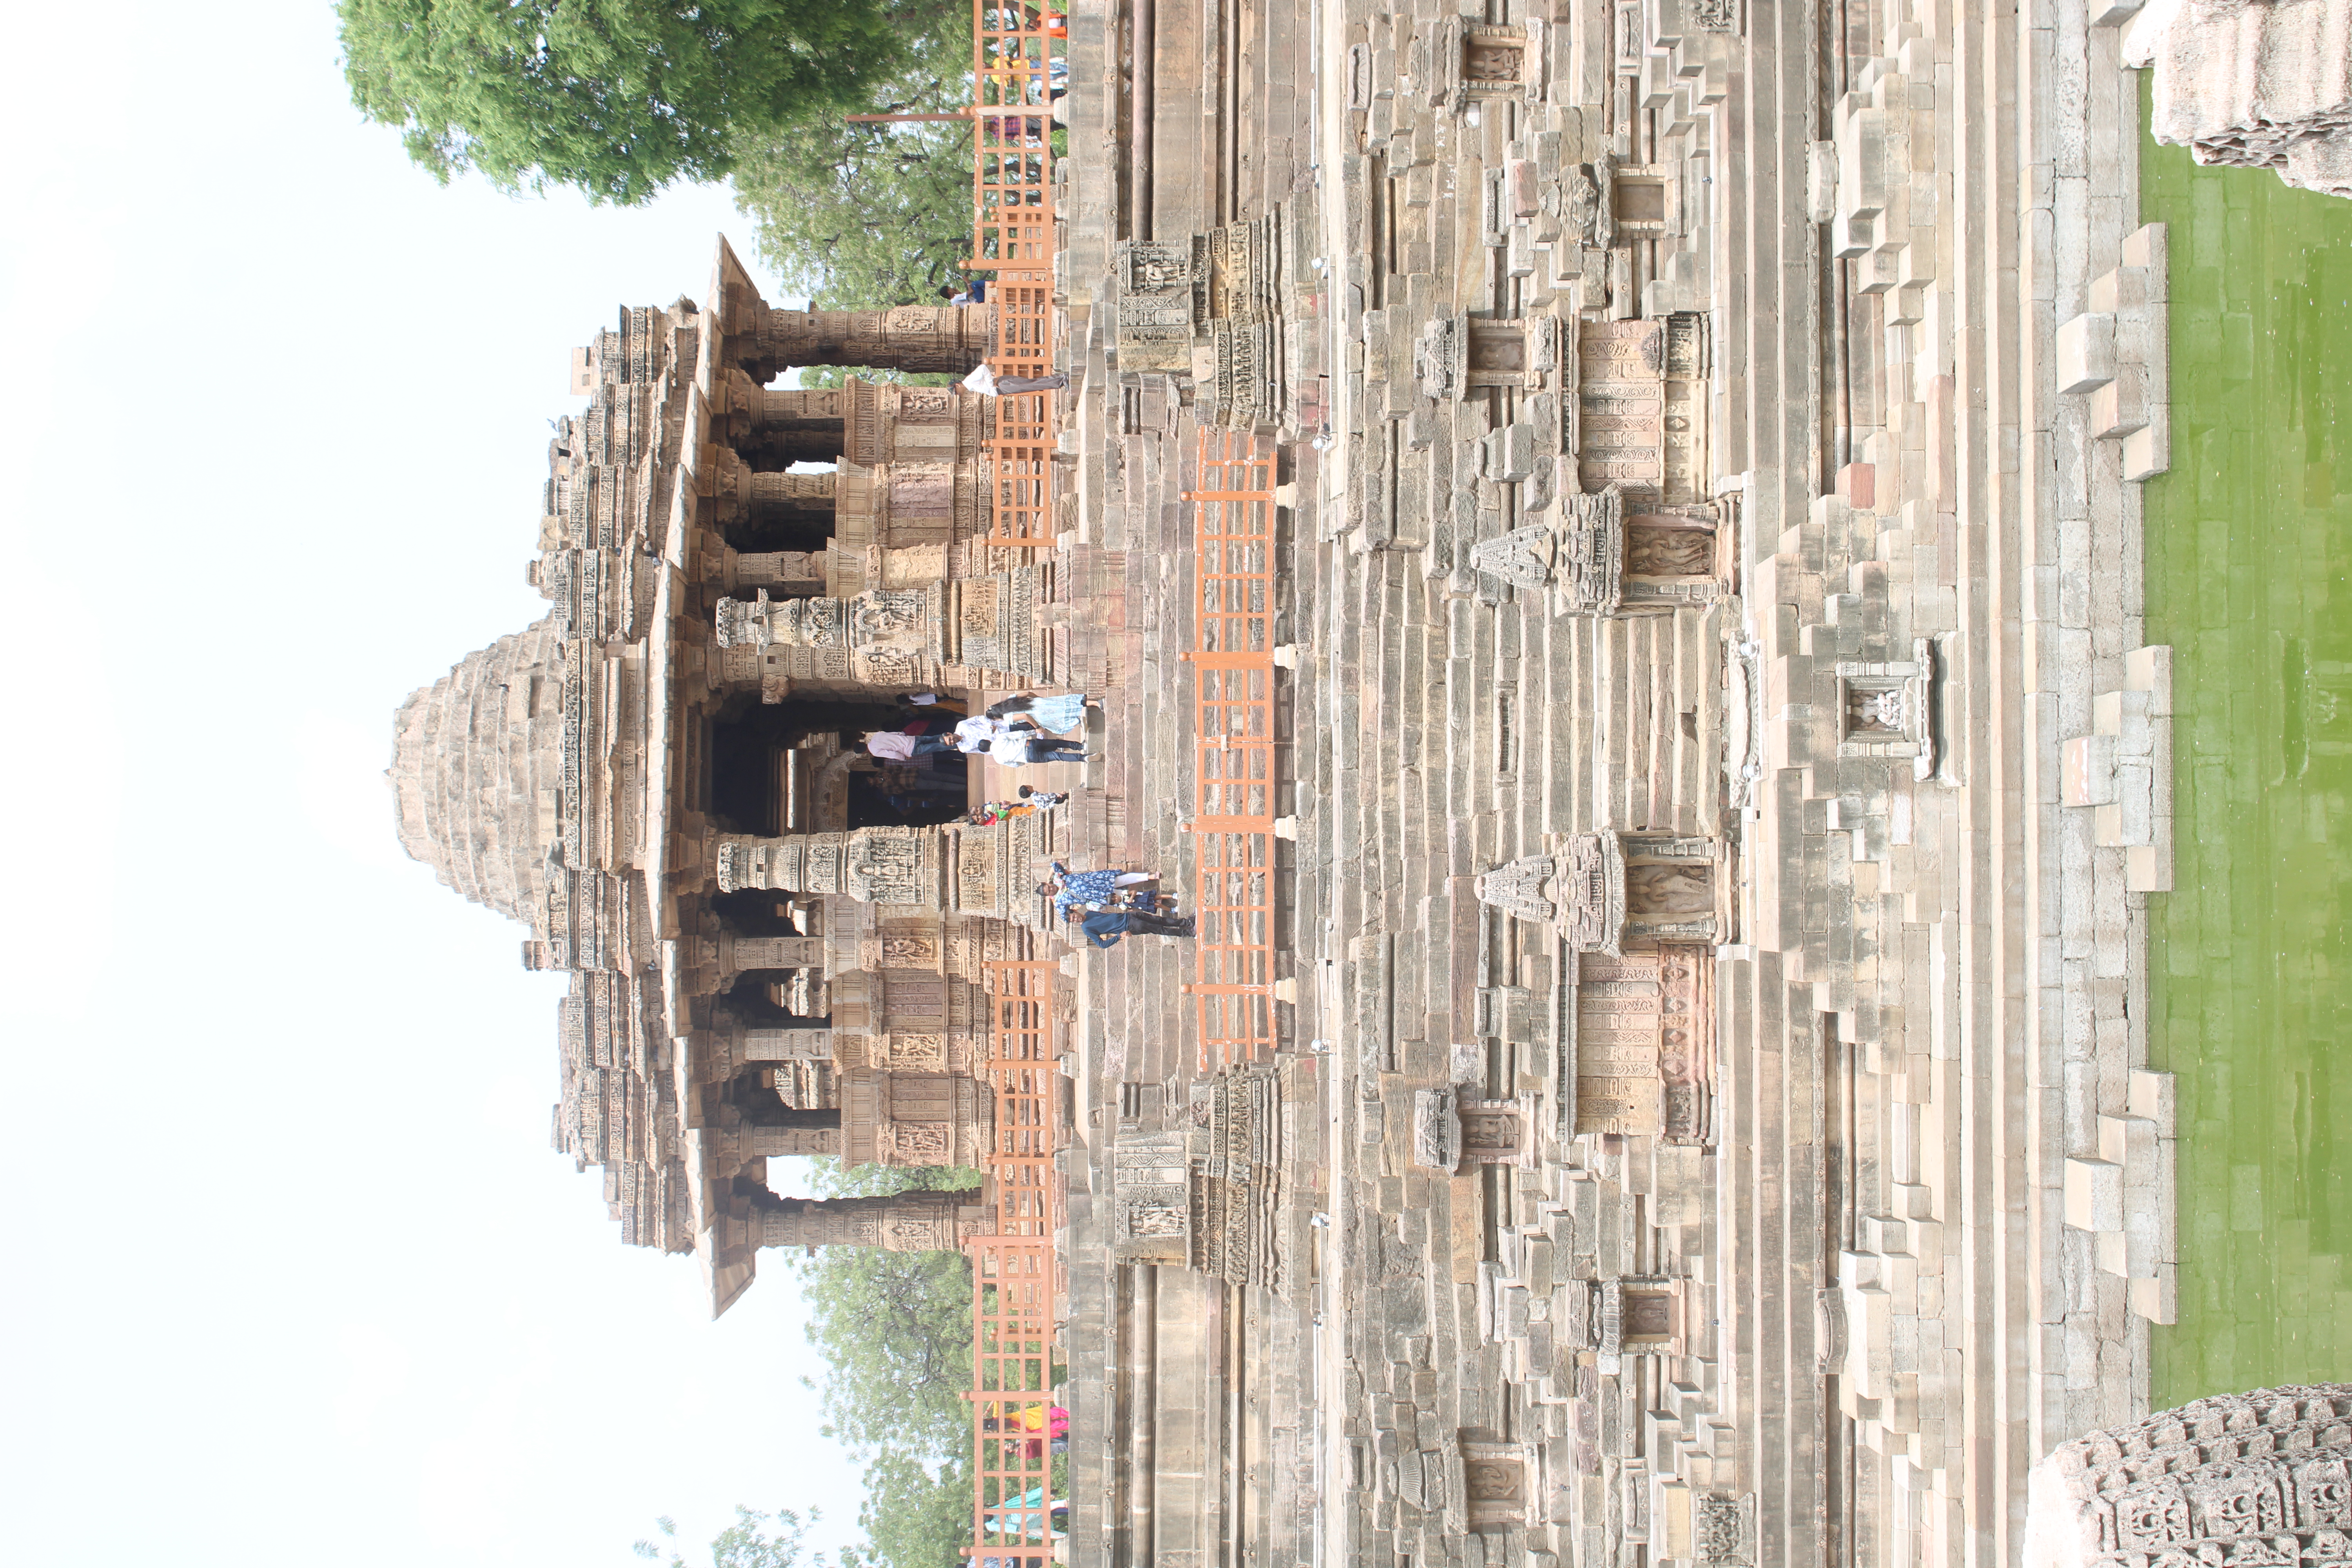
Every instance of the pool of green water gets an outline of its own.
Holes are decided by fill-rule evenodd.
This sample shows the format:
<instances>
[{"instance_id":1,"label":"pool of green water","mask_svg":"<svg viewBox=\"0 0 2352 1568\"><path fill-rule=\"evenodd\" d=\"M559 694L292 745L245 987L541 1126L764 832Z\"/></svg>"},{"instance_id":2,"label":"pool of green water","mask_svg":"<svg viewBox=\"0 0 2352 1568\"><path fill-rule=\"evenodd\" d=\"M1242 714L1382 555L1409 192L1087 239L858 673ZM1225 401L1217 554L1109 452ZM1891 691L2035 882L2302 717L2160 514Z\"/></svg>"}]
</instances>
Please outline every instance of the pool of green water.
<instances>
[{"instance_id":1,"label":"pool of green water","mask_svg":"<svg viewBox=\"0 0 2352 1568\"><path fill-rule=\"evenodd\" d=\"M2149 897L2151 1065L2176 1073L2179 1100L2179 1322L2152 1332L2155 1405L2274 1384L2352 1378L2352 202L2289 189L2268 172L2197 168L2184 150L2143 142L2141 216L2169 226L2172 468L2147 487L2147 640L2175 648L2176 891Z\"/></svg>"}]
</instances>

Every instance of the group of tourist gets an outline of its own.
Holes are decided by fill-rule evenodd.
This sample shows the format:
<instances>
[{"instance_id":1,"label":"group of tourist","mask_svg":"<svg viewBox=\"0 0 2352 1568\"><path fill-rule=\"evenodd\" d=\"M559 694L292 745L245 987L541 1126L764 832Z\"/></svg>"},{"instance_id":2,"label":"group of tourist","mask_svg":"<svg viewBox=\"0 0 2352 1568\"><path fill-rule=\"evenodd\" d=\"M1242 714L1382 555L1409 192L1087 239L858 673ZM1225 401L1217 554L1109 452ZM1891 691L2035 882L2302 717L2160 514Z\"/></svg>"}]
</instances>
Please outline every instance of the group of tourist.
<instances>
[{"instance_id":1,"label":"group of tourist","mask_svg":"<svg viewBox=\"0 0 2352 1568\"><path fill-rule=\"evenodd\" d=\"M953 752L1011 766L1034 765L1062 760L1086 761L1094 756L1076 734L1084 725L1090 700L1082 694L1021 694L995 702L976 715L968 715L929 691L904 698L901 706L918 715L901 729L868 731L862 737L866 752L879 760L902 763ZM1117 868L1071 871L1056 860L1051 879L1039 885L1036 892L1050 899L1062 921L1076 923L1088 946L1108 949L1129 935L1191 937L1196 933L1193 919L1175 913L1173 899L1156 890L1158 873ZM964 822L982 827L1060 805L1068 795L1022 785L1016 800L986 803L965 813Z\"/></svg>"},{"instance_id":2,"label":"group of tourist","mask_svg":"<svg viewBox=\"0 0 2352 1568\"><path fill-rule=\"evenodd\" d=\"M1065 921L1076 921L1089 947L1113 947L1127 935L1195 936L1195 920L1174 913L1172 898L1157 891L1158 873L1108 868L1073 873L1057 860L1052 864L1052 878L1037 887L1039 895L1052 898L1056 911Z\"/></svg>"},{"instance_id":3,"label":"group of tourist","mask_svg":"<svg viewBox=\"0 0 2352 1568\"><path fill-rule=\"evenodd\" d=\"M1078 693L1043 697L1025 694L992 705L981 714L967 716L933 700L924 706L923 714L900 729L867 731L862 739L866 751L878 760L904 763L950 752L982 756L1004 766L1025 766L1066 760L1082 762L1092 758L1083 741L1066 736L1082 726L1088 700Z\"/></svg>"}]
</instances>

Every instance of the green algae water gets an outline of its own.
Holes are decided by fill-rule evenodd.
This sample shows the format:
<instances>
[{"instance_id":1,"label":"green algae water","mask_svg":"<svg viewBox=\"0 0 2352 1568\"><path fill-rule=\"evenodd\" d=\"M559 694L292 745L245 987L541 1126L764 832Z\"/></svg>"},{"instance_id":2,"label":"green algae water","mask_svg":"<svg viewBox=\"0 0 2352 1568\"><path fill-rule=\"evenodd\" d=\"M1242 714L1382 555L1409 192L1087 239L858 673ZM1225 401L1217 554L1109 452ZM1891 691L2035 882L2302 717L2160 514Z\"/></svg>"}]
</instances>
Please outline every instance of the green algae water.
<instances>
[{"instance_id":1,"label":"green algae water","mask_svg":"<svg viewBox=\"0 0 2352 1568\"><path fill-rule=\"evenodd\" d=\"M2196 167L2185 150L2143 142L2141 217L2169 226L2172 472L2147 485L2147 640L2174 647L2176 891L2149 896L2151 1065L2176 1073L2179 1100L2179 1323L2152 1331L2154 1405L2293 1381L2352 1380L2352 202L2290 189L2267 172Z\"/></svg>"}]
</instances>

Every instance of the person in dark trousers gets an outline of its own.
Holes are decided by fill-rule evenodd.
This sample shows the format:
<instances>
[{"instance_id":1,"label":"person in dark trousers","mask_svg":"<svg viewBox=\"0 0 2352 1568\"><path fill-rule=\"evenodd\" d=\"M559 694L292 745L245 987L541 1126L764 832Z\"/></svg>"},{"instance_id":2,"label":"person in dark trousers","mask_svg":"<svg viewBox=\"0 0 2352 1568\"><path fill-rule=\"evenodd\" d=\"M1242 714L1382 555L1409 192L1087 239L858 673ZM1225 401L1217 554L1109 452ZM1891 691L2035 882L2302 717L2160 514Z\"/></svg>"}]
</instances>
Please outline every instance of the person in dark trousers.
<instances>
[{"instance_id":1,"label":"person in dark trousers","mask_svg":"<svg viewBox=\"0 0 2352 1568\"><path fill-rule=\"evenodd\" d=\"M1192 917L1179 918L1157 915L1132 910L1100 910L1086 912L1080 923L1088 945L1098 949L1115 946L1125 935L1140 934L1191 938L1196 933Z\"/></svg>"}]
</instances>

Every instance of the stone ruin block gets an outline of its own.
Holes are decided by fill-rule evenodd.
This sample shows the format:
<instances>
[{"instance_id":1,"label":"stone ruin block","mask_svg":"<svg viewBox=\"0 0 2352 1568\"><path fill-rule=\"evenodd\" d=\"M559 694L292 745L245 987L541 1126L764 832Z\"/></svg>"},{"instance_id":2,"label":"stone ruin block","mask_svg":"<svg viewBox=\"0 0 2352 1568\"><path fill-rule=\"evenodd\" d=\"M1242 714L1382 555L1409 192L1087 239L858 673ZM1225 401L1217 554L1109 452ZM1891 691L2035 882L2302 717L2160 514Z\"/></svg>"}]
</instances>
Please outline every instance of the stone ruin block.
<instances>
[{"instance_id":1,"label":"stone ruin block","mask_svg":"<svg viewBox=\"0 0 2352 1568\"><path fill-rule=\"evenodd\" d=\"M2352 1559L2352 1384L2287 1386L2199 1400L2126 1426L2094 1431L2060 1446L2032 1470L2022 1560L2027 1568L2073 1568L2161 1563L2294 1565Z\"/></svg>"}]
</instances>

